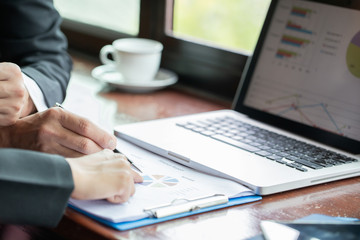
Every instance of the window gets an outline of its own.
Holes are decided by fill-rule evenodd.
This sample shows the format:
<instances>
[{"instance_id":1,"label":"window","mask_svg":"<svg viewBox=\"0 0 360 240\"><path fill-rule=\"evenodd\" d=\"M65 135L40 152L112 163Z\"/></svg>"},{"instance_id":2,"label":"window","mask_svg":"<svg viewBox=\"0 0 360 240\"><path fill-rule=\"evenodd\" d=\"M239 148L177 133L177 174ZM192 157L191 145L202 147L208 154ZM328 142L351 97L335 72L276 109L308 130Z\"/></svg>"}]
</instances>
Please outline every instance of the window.
<instances>
[{"instance_id":1,"label":"window","mask_svg":"<svg viewBox=\"0 0 360 240\"><path fill-rule=\"evenodd\" d=\"M56 6L65 19L63 29L69 40L69 47L84 51L97 57L102 46L109 43L118 38L133 36L156 39L164 44L161 67L175 71L179 76L179 82L204 91L209 91L219 96L232 99L235 93L243 69L248 56L253 50L267 11L270 0L135 0L78 0L74 1L62 0L55 0Z\"/></svg>"},{"instance_id":2,"label":"window","mask_svg":"<svg viewBox=\"0 0 360 240\"><path fill-rule=\"evenodd\" d=\"M254 48L262 26L266 12L269 6L270 0L229 0L225 1L221 0L175 0L174 4L172 34L177 37L202 42L209 45L219 46L218 47L236 51L251 53Z\"/></svg>"},{"instance_id":3,"label":"window","mask_svg":"<svg viewBox=\"0 0 360 240\"><path fill-rule=\"evenodd\" d=\"M54 0L55 7L56 7L64 19L62 26L63 31L68 37L70 49L78 50L97 57L102 46L109 44L116 39L124 37L137 36L139 32L140 24L140 0L78 0L74 1L64 0Z\"/></svg>"},{"instance_id":4,"label":"window","mask_svg":"<svg viewBox=\"0 0 360 240\"><path fill-rule=\"evenodd\" d=\"M64 0L54 0L55 6L63 17L63 18L80 22L104 28L133 35L137 35L139 31L140 0L78 0L74 1Z\"/></svg>"}]
</instances>

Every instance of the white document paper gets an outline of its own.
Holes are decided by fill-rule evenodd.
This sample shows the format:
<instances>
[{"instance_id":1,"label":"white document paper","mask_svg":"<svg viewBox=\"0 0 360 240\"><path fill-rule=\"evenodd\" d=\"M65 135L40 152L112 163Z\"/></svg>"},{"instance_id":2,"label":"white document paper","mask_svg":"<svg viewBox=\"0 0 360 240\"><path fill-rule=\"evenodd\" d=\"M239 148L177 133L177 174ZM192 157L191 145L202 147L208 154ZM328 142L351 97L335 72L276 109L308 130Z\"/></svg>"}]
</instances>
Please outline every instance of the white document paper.
<instances>
[{"instance_id":1,"label":"white document paper","mask_svg":"<svg viewBox=\"0 0 360 240\"><path fill-rule=\"evenodd\" d=\"M239 183L202 173L145 150L118 138L118 149L134 162L133 163L140 168L143 173L144 182L136 185L136 192L126 203L120 204L113 204L103 200L85 201L70 199L70 204L87 212L109 221L116 222L132 221L148 217L148 213L144 212L143 209L149 208L161 205L171 204L175 200L188 199L188 200L216 194L224 194L230 198L250 195L254 195L252 191Z\"/></svg>"},{"instance_id":2,"label":"white document paper","mask_svg":"<svg viewBox=\"0 0 360 240\"><path fill-rule=\"evenodd\" d=\"M62 105L66 110L91 120L94 123L99 127L108 132L112 134L113 133L114 119L115 115L117 111L117 106L116 102L98 96L98 93L101 88L96 80L90 77L80 74L73 72L67 91L66 98Z\"/></svg>"}]
</instances>

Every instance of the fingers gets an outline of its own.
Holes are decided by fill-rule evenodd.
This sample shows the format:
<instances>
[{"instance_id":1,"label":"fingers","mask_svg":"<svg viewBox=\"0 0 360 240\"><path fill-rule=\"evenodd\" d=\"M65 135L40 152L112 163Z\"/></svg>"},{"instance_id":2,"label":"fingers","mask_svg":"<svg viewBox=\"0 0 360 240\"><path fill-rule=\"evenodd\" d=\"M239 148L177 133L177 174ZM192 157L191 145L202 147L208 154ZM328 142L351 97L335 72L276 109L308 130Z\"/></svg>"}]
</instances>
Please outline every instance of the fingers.
<instances>
[{"instance_id":1,"label":"fingers","mask_svg":"<svg viewBox=\"0 0 360 240\"><path fill-rule=\"evenodd\" d=\"M0 62L0 81L7 80L10 78L15 77L19 77L17 76L21 75L21 70L19 66L13 63L6 62L2 62L1 64Z\"/></svg>"},{"instance_id":2,"label":"fingers","mask_svg":"<svg viewBox=\"0 0 360 240\"><path fill-rule=\"evenodd\" d=\"M143 182L143 177L136 171L135 171L132 169L131 168L131 166L126 157L126 156L120 153L112 153L112 155L115 159L116 158L126 161L126 163L130 168L130 169L129 169L135 183L139 183Z\"/></svg>"},{"instance_id":3,"label":"fingers","mask_svg":"<svg viewBox=\"0 0 360 240\"><path fill-rule=\"evenodd\" d=\"M66 148L73 150L79 153L86 154L90 154L98 152L104 149L101 147L92 140L83 136L79 135L78 134L66 129L63 129L62 135L63 136L59 138L58 143ZM67 156L73 156L71 155L64 155Z\"/></svg>"},{"instance_id":4,"label":"fingers","mask_svg":"<svg viewBox=\"0 0 360 240\"><path fill-rule=\"evenodd\" d=\"M123 203L127 201L130 197L134 195L135 191L135 182L142 182L143 180L142 176L133 170L132 170L130 165L126 158L123 154L115 153L111 153L111 157L108 158L108 162L113 165L111 169L116 169L117 166L120 171L118 173L119 181L113 183L115 184L119 184L119 188L116 191L113 196L107 198L107 201L114 203Z\"/></svg>"},{"instance_id":5,"label":"fingers","mask_svg":"<svg viewBox=\"0 0 360 240\"><path fill-rule=\"evenodd\" d=\"M135 182L139 182L142 181L142 177L130 168L130 165L124 155L120 154L115 154L110 150L106 149L95 154L88 155L78 158L71 158L67 160L72 170L75 187L71 197L78 199L86 200L95 199L106 199L110 202L115 203L122 203L127 201L135 192Z\"/></svg>"},{"instance_id":6,"label":"fingers","mask_svg":"<svg viewBox=\"0 0 360 240\"><path fill-rule=\"evenodd\" d=\"M85 154L82 153L69 148L58 144L57 146L53 147L47 151L46 152L53 154L55 154L67 157L76 158L84 156Z\"/></svg>"},{"instance_id":7,"label":"fingers","mask_svg":"<svg viewBox=\"0 0 360 240\"><path fill-rule=\"evenodd\" d=\"M51 146L55 142L64 147L82 154L90 154L98 152L104 149L104 142L111 142L107 148L114 149L117 142L115 136L111 135L97 127L96 125L85 119L60 108L51 108L36 115L38 119L33 119L28 121L38 125L37 130L39 132L38 137L45 149L40 150L47 152L52 151ZM77 155L62 153L61 155L68 157L73 157ZM103 142L103 147L98 143Z\"/></svg>"},{"instance_id":8,"label":"fingers","mask_svg":"<svg viewBox=\"0 0 360 240\"><path fill-rule=\"evenodd\" d=\"M143 182L143 177L137 172L133 170L131 170L132 175L135 183L139 183Z\"/></svg>"},{"instance_id":9,"label":"fingers","mask_svg":"<svg viewBox=\"0 0 360 240\"><path fill-rule=\"evenodd\" d=\"M124 187L120 189L118 193L115 193L115 195L108 198L106 200L112 203L118 203L116 204L127 202L130 197L134 195L135 191L135 187L134 183L139 183L143 181L143 179L141 175L135 171L131 169L128 169L128 174L130 174L130 175L129 179L126 180L122 183L127 185L124 189Z\"/></svg>"},{"instance_id":10,"label":"fingers","mask_svg":"<svg viewBox=\"0 0 360 240\"><path fill-rule=\"evenodd\" d=\"M18 113L12 114L12 112L2 109L0 113L0 127L7 126L9 126L15 124L16 122L20 117L20 113Z\"/></svg>"},{"instance_id":11,"label":"fingers","mask_svg":"<svg viewBox=\"0 0 360 240\"><path fill-rule=\"evenodd\" d=\"M127 202L130 197L134 195L135 191L135 187L133 182L129 182L129 185L125 188L120 191L120 193L116 194L115 195L108 198L107 197L107 201L111 202L112 203L118 203L116 204Z\"/></svg>"},{"instance_id":12,"label":"fingers","mask_svg":"<svg viewBox=\"0 0 360 240\"><path fill-rule=\"evenodd\" d=\"M20 118L21 114L26 102L28 95L27 91L25 87L24 82L20 68L16 64L8 63L0 63L0 126L8 126L13 124Z\"/></svg>"},{"instance_id":13,"label":"fingers","mask_svg":"<svg viewBox=\"0 0 360 240\"><path fill-rule=\"evenodd\" d=\"M9 131L13 134L9 140L11 147L23 148L50 153L56 153L68 157L75 157L84 154L90 154L98 152L105 148L114 149L116 144L116 137L100 129L94 124L87 120L60 108L50 108L48 110L25 117L18 120L14 124L8 125ZM0 115L0 121L2 116Z\"/></svg>"},{"instance_id":14,"label":"fingers","mask_svg":"<svg viewBox=\"0 0 360 240\"><path fill-rule=\"evenodd\" d=\"M84 118L75 115L69 112L65 113L60 120L62 126L78 134L91 140L102 148L105 148L113 150L116 146L116 138L112 135L101 129L91 122ZM80 145L82 144L86 146L86 144L92 144L86 141L80 141Z\"/></svg>"},{"instance_id":15,"label":"fingers","mask_svg":"<svg viewBox=\"0 0 360 240\"><path fill-rule=\"evenodd\" d=\"M53 153L55 152L67 157L75 157L84 154L90 154L101 151L104 148L102 148L92 140L84 136L78 134L68 129L61 125L61 118L69 113L59 108L51 108L46 111L41 113L38 119L31 119L25 118L22 120L26 120L29 122L39 124L35 131L38 135L37 142L42 146L40 150L44 152Z\"/></svg>"},{"instance_id":16,"label":"fingers","mask_svg":"<svg viewBox=\"0 0 360 240\"><path fill-rule=\"evenodd\" d=\"M3 99L15 98L16 99L20 98L22 99L25 95L25 93L26 89L24 85L24 82L20 68L16 64L8 63L0 63L0 98Z\"/></svg>"},{"instance_id":17,"label":"fingers","mask_svg":"<svg viewBox=\"0 0 360 240\"><path fill-rule=\"evenodd\" d=\"M5 99L0 99L0 126L9 126L15 124L18 119L20 118L23 105L22 104L21 100L19 101L13 98L3 98ZM1 94L1 89L0 92Z\"/></svg>"}]
</instances>

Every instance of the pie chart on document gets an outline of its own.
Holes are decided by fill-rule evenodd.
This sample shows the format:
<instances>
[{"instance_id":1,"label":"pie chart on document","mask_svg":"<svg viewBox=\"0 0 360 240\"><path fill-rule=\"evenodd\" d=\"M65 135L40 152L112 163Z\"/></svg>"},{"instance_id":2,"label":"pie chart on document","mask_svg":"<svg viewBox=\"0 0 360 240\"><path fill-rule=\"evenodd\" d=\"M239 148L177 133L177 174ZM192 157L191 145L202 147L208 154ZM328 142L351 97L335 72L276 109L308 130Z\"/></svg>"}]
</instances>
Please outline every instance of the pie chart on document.
<instances>
[{"instance_id":1,"label":"pie chart on document","mask_svg":"<svg viewBox=\"0 0 360 240\"><path fill-rule=\"evenodd\" d=\"M123 78L122 74L117 71L114 66L108 65L102 65L93 69L91 73L92 77L98 80L106 83L114 87L123 91L134 93L143 93L150 92L164 88L172 85L176 83L179 77L173 72L169 70L160 69L154 78L154 80L143 83L132 82L128 82Z\"/></svg>"}]
</instances>

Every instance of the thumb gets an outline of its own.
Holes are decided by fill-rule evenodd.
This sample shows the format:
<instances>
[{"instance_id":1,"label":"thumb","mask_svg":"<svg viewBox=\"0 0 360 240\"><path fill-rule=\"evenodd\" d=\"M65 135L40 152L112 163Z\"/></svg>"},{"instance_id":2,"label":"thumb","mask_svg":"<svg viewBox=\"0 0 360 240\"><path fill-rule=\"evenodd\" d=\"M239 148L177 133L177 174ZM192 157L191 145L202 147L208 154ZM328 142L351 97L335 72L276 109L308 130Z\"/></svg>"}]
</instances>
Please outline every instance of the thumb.
<instances>
[{"instance_id":1,"label":"thumb","mask_svg":"<svg viewBox=\"0 0 360 240\"><path fill-rule=\"evenodd\" d=\"M135 183L139 183L143 182L143 178L140 174L133 170L131 170L131 173L133 177Z\"/></svg>"},{"instance_id":2,"label":"thumb","mask_svg":"<svg viewBox=\"0 0 360 240\"><path fill-rule=\"evenodd\" d=\"M124 200L120 195L115 195L106 199L108 202L115 203L117 204L126 202L125 198Z\"/></svg>"}]
</instances>

